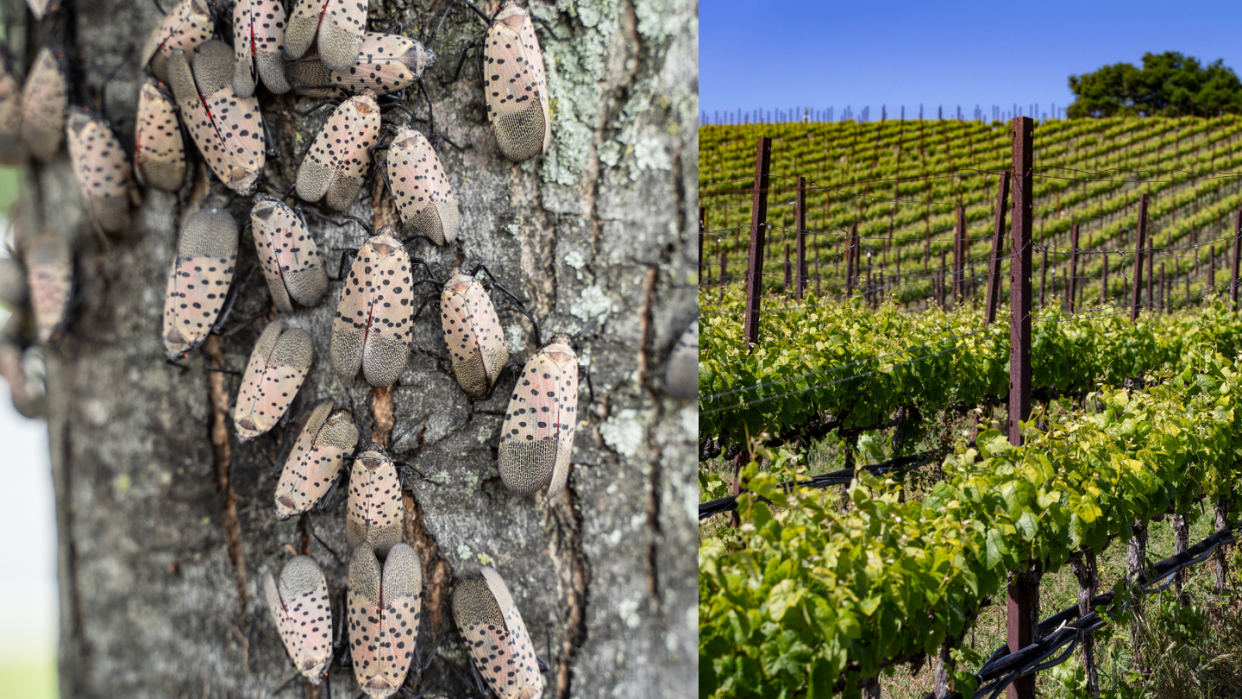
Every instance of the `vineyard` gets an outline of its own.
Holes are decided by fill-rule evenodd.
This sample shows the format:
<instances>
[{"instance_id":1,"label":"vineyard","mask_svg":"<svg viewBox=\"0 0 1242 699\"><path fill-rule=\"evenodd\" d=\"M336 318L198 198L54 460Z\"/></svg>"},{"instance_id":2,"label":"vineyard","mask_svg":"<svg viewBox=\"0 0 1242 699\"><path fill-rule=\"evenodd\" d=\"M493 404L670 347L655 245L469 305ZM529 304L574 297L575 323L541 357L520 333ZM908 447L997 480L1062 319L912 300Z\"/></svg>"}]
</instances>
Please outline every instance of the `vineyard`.
<instances>
[{"instance_id":1,"label":"vineyard","mask_svg":"<svg viewBox=\"0 0 1242 699\"><path fill-rule=\"evenodd\" d=\"M856 235L860 286L869 297L892 296L901 303L918 305L937 294L933 286L948 274L961 210L967 242L964 265L970 271L990 251L998 178L1010 163L1008 124L947 121L709 126L700 128L700 201L709 232L704 242L705 286L724 286L746 273L756 136L773 138L764 277L768 290L784 288L787 251L796 245L794 197L797 177L805 177L806 265L810 285L821 297L845 294L847 254ZM1242 118L1231 116L1211 119L1171 118L1048 121L1034 133L1033 239L1038 257L1049 256L1038 272L1044 296L1065 292L1071 276L1077 278L1077 294L1099 293L1108 267L1108 299L1121 295L1127 287L1122 274L1133 259L1124 250L1134 247L1139 197L1148 194L1151 245L1168 253L1160 255L1165 285L1195 294L1206 284L1211 255L1222 253L1232 231L1231 215L1242 206L1242 181L1232 175L1242 167ZM1070 237L1076 224L1080 248L1098 251L1082 258L1071 275Z\"/></svg>"},{"instance_id":2,"label":"vineyard","mask_svg":"<svg viewBox=\"0 0 1242 699\"><path fill-rule=\"evenodd\" d=\"M1234 539L1242 448L1242 317L1237 312L1242 200L1236 142L1242 119L1067 120L997 126L963 121L701 126L700 166L704 256L700 290L700 684L703 697L878 696L896 666L935 668L919 696L1033 697L1036 675L1065 662L1082 696L1101 696L1096 637L1132 639L1126 669L1139 685L1156 680L1158 658L1137 651L1145 610L1164 603L1143 598L1175 585L1180 596L1196 565L1213 561L1212 599L1225 599L1232 584L1223 547ZM964 642L997 608L1008 617L1003 646L978 657ZM1041 583L1072 570L1077 602L1041 613ZM1171 522L1172 556L1148 556L1148 531L1164 531ZM1105 579L1099 561L1125 553L1117 579ZM1208 522L1199 542L1190 541L1191 522ZM1219 696L1222 688L1208 685L1200 696Z\"/></svg>"}]
</instances>

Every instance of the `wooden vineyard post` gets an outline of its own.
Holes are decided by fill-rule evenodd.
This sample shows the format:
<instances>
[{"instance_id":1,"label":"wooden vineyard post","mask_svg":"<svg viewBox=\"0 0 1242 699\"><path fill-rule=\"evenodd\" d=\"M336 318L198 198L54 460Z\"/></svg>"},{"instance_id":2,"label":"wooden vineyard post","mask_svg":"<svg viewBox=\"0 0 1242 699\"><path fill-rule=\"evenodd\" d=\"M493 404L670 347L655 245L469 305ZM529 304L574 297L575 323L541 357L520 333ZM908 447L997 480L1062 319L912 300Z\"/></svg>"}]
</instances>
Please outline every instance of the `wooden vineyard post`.
<instances>
[{"instance_id":1,"label":"wooden vineyard post","mask_svg":"<svg viewBox=\"0 0 1242 699\"><path fill-rule=\"evenodd\" d=\"M1155 281L1154 264L1154 236L1148 235L1147 240L1146 256L1147 264L1147 290L1146 303L1151 312L1156 312L1156 299L1154 294L1153 285Z\"/></svg>"},{"instance_id":2,"label":"wooden vineyard post","mask_svg":"<svg viewBox=\"0 0 1242 699\"><path fill-rule=\"evenodd\" d=\"M795 222L796 226L796 297L799 302L803 300L807 278L807 270L805 254L805 177L797 177Z\"/></svg>"},{"instance_id":3,"label":"wooden vineyard post","mask_svg":"<svg viewBox=\"0 0 1242 699\"><path fill-rule=\"evenodd\" d=\"M703 261L703 250L705 234L707 229L705 207L699 206L699 252L698 260L699 272L699 278L702 279L704 262Z\"/></svg>"},{"instance_id":4,"label":"wooden vineyard post","mask_svg":"<svg viewBox=\"0 0 1242 699\"><path fill-rule=\"evenodd\" d=\"M725 297L727 280L727 250L721 248L720 253L720 298L723 303Z\"/></svg>"},{"instance_id":5,"label":"wooden vineyard post","mask_svg":"<svg viewBox=\"0 0 1242 699\"><path fill-rule=\"evenodd\" d=\"M766 221L771 139L767 137L759 137L757 143L755 174L752 197L752 211L751 232L746 283L747 289L746 312L744 326L744 336L748 344L752 346L758 342L759 319L762 288L762 275L766 229Z\"/></svg>"},{"instance_id":6,"label":"wooden vineyard post","mask_svg":"<svg viewBox=\"0 0 1242 699\"><path fill-rule=\"evenodd\" d=\"M1135 248L1135 261L1130 320L1132 324L1137 320L1141 299L1144 253L1146 249L1146 239L1148 194L1144 193L1140 196L1139 207L1137 238Z\"/></svg>"},{"instance_id":7,"label":"wooden vineyard post","mask_svg":"<svg viewBox=\"0 0 1242 699\"><path fill-rule=\"evenodd\" d=\"M952 288L954 309L960 308L965 298L964 272L966 248L966 228L964 207L959 204L956 208L956 224L953 253L953 275Z\"/></svg>"},{"instance_id":8,"label":"wooden vineyard post","mask_svg":"<svg viewBox=\"0 0 1242 699\"><path fill-rule=\"evenodd\" d=\"M1238 285L1240 256L1242 243L1242 209L1235 213L1235 236L1231 269L1231 277L1230 292L1231 308L1235 313L1238 309Z\"/></svg>"},{"instance_id":9,"label":"wooden vineyard post","mask_svg":"<svg viewBox=\"0 0 1242 699\"><path fill-rule=\"evenodd\" d=\"M1033 182L1032 133L1035 125L1030 117L1016 117L1013 121L1012 167L1014 172L1014 212L1012 226L1010 269L1011 342L1009 413L1009 442L1017 447L1022 444L1020 423L1029 419L1031 404L1031 283L1032 261L1031 241L1033 209ZM1038 593L1038 580L1024 573L1018 575L1008 587L1007 636L1009 651L1013 653L1031 643L1037 625ZM1034 699L1034 676L1028 676L1018 679L1005 690L1008 699Z\"/></svg>"},{"instance_id":10,"label":"wooden vineyard post","mask_svg":"<svg viewBox=\"0 0 1242 699\"><path fill-rule=\"evenodd\" d=\"M1074 311L1075 293L1077 289L1077 273L1078 251L1079 233L1078 224L1074 223L1071 227L1071 247L1070 270L1069 277L1067 281L1066 312L1072 314Z\"/></svg>"},{"instance_id":11,"label":"wooden vineyard post","mask_svg":"<svg viewBox=\"0 0 1242 699\"><path fill-rule=\"evenodd\" d=\"M1227 590L1227 566L1223 546L1215 552L1216 571L1215 590L1219 596ZM1228 526L1227 522L1229 494L1220 494L1216 500L1215 509L1215 532L1224 531Z\"/></svg>"},{"instance_id":12,"label":"wooden vineyard post","mask_svg":"<svg viewBox=\"0 0 1242 699\"><path fill-rule=\"evenodd\" d=\"M1175 514L1172 518L1172 522L1174 533L1174 554L1180 554L1185 552L1189 547L1189 518L1184 514ZM1188 578L1189 569L1184 569L1176 574L1176 586L1179 599L1182 598L1183 585Z\"/></svg>"},{"instance_id":13,"label":"wooden vineyard post","mask_svg":"<svg viewBox=\"0 0 1242 699\"><path fill-rule=\"evenodd\" d=\"M1148 525L1137 519L1133 523L1133 535L1128 543L1126 580L1131 586L1138 586L1146 566L1148 535ZM1131 603L1130 633L1131 645L1134 650L1134 664L1140 674L1145 673L1146 662L1139 653L1143 614L1142 609L1143 596L1140 592Z\"/></svg>"},{"instance_id":14,"label":"wooden vineyard post","mask_svg":"<svg viewBox=\"0 0 1242 699\"><path fill-rule=\"evenodd\" d=\"M854 288L859 282L859 257L861 253L860 239L857 233L857 221L851 225L849 237L849 247L847 250L847 299L851 295Z\"/></svg>"},{"instance_id":15,"label":"wooden vineyard post","mask_svg":"<svg viewBox=\"0 0 1242 699\"><path fill-rule=\"evenodd\" d=\"M1101 255L1103 261L1102 268L1102 275L1100 301L1102 307L1107 305L1108 301L1108 287L1109 265L1107 254L1107 251Z\"/></svg>"},{"instance_id":16,"label":"wooden vineyard post","mask_svg":"<svg viewBox=\"0 0 1242 699\"><path fill-rule=\"evenodd\" d=\"M1095 551L1090 547L1083 547L1079 552L1079 557L1070 561L1079 586L1078 598L1080 618L1091 612L1091 600L1095 596L1098 583L1097 569ZM1083 637L1080 647L1081 662L1087 682L1087 689L1090 697L1099 697L1098 674L1094 661L1093 634L1088 634Z\"/></svg>"}]
</instances>

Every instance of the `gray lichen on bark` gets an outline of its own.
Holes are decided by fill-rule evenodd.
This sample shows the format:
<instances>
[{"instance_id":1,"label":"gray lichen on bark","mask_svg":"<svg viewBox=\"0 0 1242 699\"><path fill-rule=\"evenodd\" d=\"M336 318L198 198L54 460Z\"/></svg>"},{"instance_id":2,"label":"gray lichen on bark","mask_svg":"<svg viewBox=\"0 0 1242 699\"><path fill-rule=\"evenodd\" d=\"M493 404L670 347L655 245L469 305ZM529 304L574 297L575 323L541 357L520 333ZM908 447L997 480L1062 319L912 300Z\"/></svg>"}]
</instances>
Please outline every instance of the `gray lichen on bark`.
<instances>
[{"instance_id":1,"label":"gray lichen on bark","mask_svg":"<svg viewBox=\"0 0 1242 699\"><path fill-rule=\"evenodd\" d=\"M667 397L662 376L668 352L695 313L697 265L692 213L697 199L697 5L693 2L532 2L529 10L549 26L540 30L555 117L549 154L518 166L502 160L487 126L477 68L468 59L460 80L447 84L461 53L485 26L459 3L371 0L371 17L399 19L407 34L426 38L449 13L430 46L440 59L426 75L437 130L465 149L438 148L463 212L458 247L408 246L443 277L454 263L481 264L525 299L544 332L588 330L580 358L589 365L591 390L583 386L570 487L556 498L514 496L500 484L494 461L511 376L489 399L469 402L450 374L434 304L415 323L415 353L399 384L386 392L335 375L328 360L328 332L340 285L334 282L323 305L294 313L289 324L312 332L317 360L290 413L294 416L328 395L354 409L363 437L382 441L426 476L407 478L405 537L422 555L427 587L418 649L425 657L434 636L444 642L417 687L464 693L457 671L469 672L449 607L452 576L488 563L505 578L541 654L553 661L545 696L692 696L697 685L697 541L692 523L697 407ZM268 696L294 675L258 590L262 574L282 566L290 549L315 555L328 579L338 628L346 568L313 539L300 519L278 522L273 515L274 464L296 436L292 423L245 445L237 443L228 409L236 397L237 377L207 370L197 356L183 369L163 364L160 333L164 286L181 221L195 207L226 204L241 224L250 210L199 167L178 196L146 190L130 238L105 245L94 239L64 155L48 166L31 169L21 221L28 230L53 228L75 237L80 298L67 339L46 351L49 425L60 530L62 696ZM103 109L130 148L140 71L132 52L161 18L149 0L64 1L70 12L32 32L28 46L60 33L78 62L88 96L107 84ZM261 328L274 316L248 233L242 235L233 326L254 317L238 334L208 342L206 364L240 372ZM306 149L330 109L301 115L315 100L263 95L263 112L282 153L269 159L267 177L287 188ZM308 218L330 267L367 234L352 221L340 226ZM396 220L382 184L372 181L348 213L378 224ZM344 556L343 508L309 516L316 534ZM501 318L519 362L538 344L528 320L504 311ZM336 697L358 693L349 671L337 669L330 676ZM281 695L316 694L297 679ZM6 17L21 12L21 0L3 0ZM406 106L427 114L411 90Z\"/></svg>"}]
</instances>

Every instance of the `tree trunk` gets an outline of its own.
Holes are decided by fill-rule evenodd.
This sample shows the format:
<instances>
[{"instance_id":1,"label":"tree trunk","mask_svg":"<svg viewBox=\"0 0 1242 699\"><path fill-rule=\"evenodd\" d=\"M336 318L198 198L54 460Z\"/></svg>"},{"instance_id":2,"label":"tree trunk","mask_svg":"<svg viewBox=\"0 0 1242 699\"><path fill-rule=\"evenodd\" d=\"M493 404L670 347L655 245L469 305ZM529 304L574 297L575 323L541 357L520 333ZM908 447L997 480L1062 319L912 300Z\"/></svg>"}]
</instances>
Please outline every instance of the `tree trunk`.
<instances>
[{"instance_id":1,"label":"tree trunk","mask_svg":"<svg viewBox=\"0 0 1242 699\"><path fill-rule=\"evenodd\" d=\"M327 396L353 409L363 439L381 442L428 477L406 479L404 536L422 558L425 583L418 655L440 644L426 672L406 678L410 689L462 696L470 669L449 607L454 577L489 562L507 582L541 656L550 661L545 696L691 697L696 687L697 596L693 505L697 406L669 399L664 387L664 361L696 310L693 208L697 198L697 4L692 0L530 4L559 40L539 28L553 104L553 144L548 154L518 166L503 159L487 124L479 73L473 52L458 81L448 84L464 48L485 30L480 19L460 3L370 0L370 19L398 19L405 34L426 40L446 16L430 47L439 58L425 76L438 130L465 150L437 147L463 212L458 244L438 248L421 239L407 246L443 278L454 264L483 264L539 318L542 333L587 331L578 360L589 363L590 390L583 390L569 487L557 497L515 495L502 486L495 466L498 434L514 378L509 373L489 399L469 401L452 377L435 307L415 323L415 351L399 384L384 390L337 377L328 359L329 330L341 284L335 281L320 306L296 311L289 322L314 337L315 363L288 415L296 417ZM235 285L240 293L228 328L255 321L232 336L213 336L185 370L165 363L161 327L165 284L184 217L204 206L226 206L242 227L249 221L250 202L222 187L187 140L191 181L176 195L145 189L129 236L102 243L90 228L64 151L48 166L31 165L18 217L19 231L61 231L74 240L77 292L67 336L46 349L46 403L57 504L61 622L60 683L62 697L266 697L295 676L259 590L263 574L280 571L291 549L314 556L327 576L338 630L347 566L313 540L309 528L345 559L344 507L280 522L273 515L274 466L297 435L293 422L244 445L237 442L230 413L239 379L204 367L241 372L261 329L276 316L247 231L242 234ZM162 17L151 0L59 0L64 9L27 33L23 65L43 42L60 41L93 100L107 83L103 109L132 155L141 44ZM260 104L281 155L267 159L266 179L286 190L328 109L298 115L320 101L260 91ZM339 226L307 217L332 275L343 248L357 248L367 234L353 221ZM373 176L348 212L377 226L397 222L382 180ZM542 342L518 313L500 313L516 363L524 362ZM358 695L352 671L336 667L329 677L334 697ZM5 18L30 17L22 0L2 0ZM321 695L298 676L281 695ZM404 105L425 118L426 102L411 88ZM410 117L393 110L384 119L404 123Z\"/></svg>"}]
</instances>

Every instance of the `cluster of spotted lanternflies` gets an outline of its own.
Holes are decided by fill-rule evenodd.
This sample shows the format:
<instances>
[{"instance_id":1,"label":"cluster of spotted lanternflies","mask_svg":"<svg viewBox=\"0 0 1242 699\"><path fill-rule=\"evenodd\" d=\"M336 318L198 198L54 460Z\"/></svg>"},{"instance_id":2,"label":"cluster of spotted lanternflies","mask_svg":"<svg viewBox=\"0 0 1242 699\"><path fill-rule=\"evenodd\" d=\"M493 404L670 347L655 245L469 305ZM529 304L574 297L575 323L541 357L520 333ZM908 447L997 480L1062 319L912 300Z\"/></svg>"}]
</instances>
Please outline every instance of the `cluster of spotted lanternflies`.
<instances>
[{"instance_id":1,"label":"cluster of spotted lanternflies","mask_svg":"<svg viewBox=\"0 0 1242 699\"><path fill-rule=\"evenodd\" d=\"M138 184L173 192L183 187L187 166L182 124L210 170L237 195L254 197L250 226L275 307L284 314L320 303L329 288L324 265L303 217L279 198L255 193L267 155L265 128L255 93L259 81L271 92L343 99L311 145L296 175L298 197L342 211L355 201L382 135L378 97L405 89L417 81L436 56L411 37L367 31L366 4L355 0L298 0L288 16L280 0L237 0L232 8L234 47L212 38L215 18L207 0L182 0L148 38L142 57L149 71L139 95L132 173ZM368 696L381 699L400 691L416 651L423 569L414 548L402 542L403 503L397 467L380 444L372 443L351 459L345 536L351 549L346 606L347 646L356 679ZM0 160L12 164L53 159L64 139L91 223L102 235L127 232L134 193L127 153L104 119L68 106L65 71L53 50L38 54L21 89L6 69L0 77ZM341 292L330 338L331 365L347 380L361 374L372 387L391 386L400 378L412 348L414 268L396 229L382 228L359 249ZM498 451L498 469L505 486L518 493L559 493L567 482L576 421L578 366L570 338L558 333L525 363L508 405ZM503 155L518 163L546 151L551 141L551 118L542 57L531 19L521 7L508 2L490 21L483 49L485 102L492 129ZM218 330L236 265L240 229L222 208L206 208L186 217L167 285L162 334L169 360L184 358ZM504 582L492 568L456 580L451 605L475 668L493 692L507 699L541 696L543 683L529 633ZM395 131L377 168L389 187L406 234L424 236L439 246L455 241L460 222L458 205L433 146L423 134L403 125ZM257 439L283 419L313 363L312 338L279 318L265 327L248 360L233 412L239 440ZM476 277L456 268L441 289L442 326L455 378L470 397L490 395L510 356L489 292ZM360 438L351 413L328 398L312 409L282 470L275 494L276 516L283 520L326 504ZM276 577L263 578L264 593L286 649L299 671L315 685L326 676L334 655L331 611L325 577L313 557L295 556ZM24 276L11 284L13 268L0 270L0 299L30 298L37 340L44 344L57 338L66 324L73 285L71 251L63 236L43 235L23 245ZM688 401L697 393L697 324L692 324L670 357L666 375L670 395ZM0 341L0 370L12 383L16 405L24 378L19 347ZM39 19L47 0L29 0Z\"/></svg>"}]
</instances>

